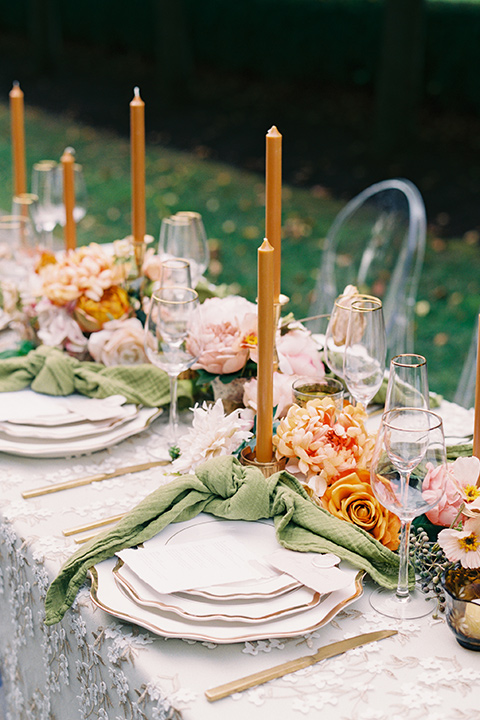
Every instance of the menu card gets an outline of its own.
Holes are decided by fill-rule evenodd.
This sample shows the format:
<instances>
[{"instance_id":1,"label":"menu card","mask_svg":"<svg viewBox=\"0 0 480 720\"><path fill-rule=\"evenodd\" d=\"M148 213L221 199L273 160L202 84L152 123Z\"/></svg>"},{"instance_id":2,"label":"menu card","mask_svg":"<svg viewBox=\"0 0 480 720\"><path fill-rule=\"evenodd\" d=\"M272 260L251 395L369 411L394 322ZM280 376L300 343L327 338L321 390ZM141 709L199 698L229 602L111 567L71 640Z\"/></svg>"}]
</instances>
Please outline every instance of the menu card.
<instances>
[{"instance_id":1,"label":"menu card","mask_svg":"<svg viewBox=\"0 0 480 720\"><path fill-rule=\"evenodd\" d=\"M223 535L216 538L165 546L159 549L140 548L120 550L117 555L141 580L147 583L156 591L162 594L235 582L256 580L276 574L275 570L266 568L258 562L258 558L246 546L231 536Z\"/></svg>"}]
</instances>

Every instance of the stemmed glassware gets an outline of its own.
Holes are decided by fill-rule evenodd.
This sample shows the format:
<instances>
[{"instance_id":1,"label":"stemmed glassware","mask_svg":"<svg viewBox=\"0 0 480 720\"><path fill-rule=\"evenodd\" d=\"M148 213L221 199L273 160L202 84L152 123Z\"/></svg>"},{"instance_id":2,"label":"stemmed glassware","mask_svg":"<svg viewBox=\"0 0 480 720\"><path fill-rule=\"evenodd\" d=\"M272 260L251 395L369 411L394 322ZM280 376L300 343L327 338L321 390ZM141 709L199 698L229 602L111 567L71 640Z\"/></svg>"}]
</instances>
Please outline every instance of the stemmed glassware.
<instances>
[{"instance_id":1,"label":"stemmed glassware","mask_svg":"<svg viewBox=\"0 0 480 720\"><path fill-rule=\"evenodd\" d=\"M160 269L160 274L159 287L163 287L172 286L192 288L192 284L190 263L182 258L170 258L162 261Z\"/></svg>"},{"instance_id":2,"label":"stemmed glassware","mask_svg":"<svg viewBox=\"0 0 480 720\"><path fill-rule=\"evenodd\" d=\"M399 555L399 573L396 593L382 588L371 594L370 603L379 612L390 617L401 618L416 618L429 614L435 605L435 601L430 602L423 593L417 590L409 591L409 533L412 520L435 506L444 494L446 477L446 453L442 419L427 409L403 407L390 410L384 413L378 434L370 468L371 484L374 494L383 506L398 516L401 524Z\"/></svg>"},{"instance_id":3,"label":"stemmed glassware","mask_svg":"<svg viewBox=\"0 0 480 720\"><path fill-rule=\"evenodd\" d=\"M188 342L193 323L199 324L199 301L198 294L189 287L167 286L155 290L151 298L150 306L145 324L144 344L147 356L152 363L166 372L169 376L170 386L169 446L177 446L178 430L177 387L178 376L193 365L199 356L199 345ZM195 327L196 335L201 336L198 327Z\"/></svg>"},{"instance_id":4,"label":"stemmed glassware","mask_svg":"<svg viewBox=\"0 0 480 720\"><path fill-rule=\"evenodd\" d=\"M366 408L380 388L383 381L385 368L386 346L385 328L381 301L373 296L359 295L352 299L349 311L348 324L343 357L343 374L345 382L352 398Z\"/></svg>"},{"instance_id":5,"label":"stemmed glassware","mask_svg":"<svg viewBox=\"0 0 480 720\"><path fill-rule=\"evenodd\" d=\"M37 222L39 203L39 197L32 193L22 193L13 197L12 202L12 216L15 217L23 218L27 221L28 231L25 235L20 247L21 255L33 258L40 247L44 246L40 238L40 231Z\"/></svg>"},{"instance_id":6,"label":"stemmed glassware","mask_svg":"<svg viewBox=\"0 0 480 720\"><path fill-rule=\"evenodd\" d=\"M190 264L193 287L195 287L208 266L209 260L209 251L203 224L198 213L188 212L182 212L162 220L158 250L160 257L170 258L174 257L186 259Z\"/></svg>"},{"instance_id":7,"label":"stemmed glassware","mask_svg":"<svg viewBox=\"0 0 480 720\"><path fill-rule=\"evenodd\" d=\"M418 407L429 410L429 390L427 368L427 362L424 356L416 354L403 354L395 356L391 361L390 365L385 404L385 410L401 407Z\"/></svg>"},{"instance_id":8,"label":"stemmed glassware","mask_svg":"<svg viewBox=\"0 0 480 720\"><path fill-rule=\"evenodd\" d=\"M5 279L11 279L20 282L26 280L28 272L34 262L34 251L37 241L37 237L31 219L26 215L5 215L0 217L0 254L3 256L0 273Z\"/></svg>"},{"instance_id":9,"label":"stemmed glassware","mask_svg":"<svg viewBox=\"0 0 480 720\"><path fill-rule=\"evenodd\" d=\"M344 375L343 370L344 352L348 327L349 313L352 300L352 295L341 295L336 299L330 316L325 334L324 345L324 359L331 372L338 377L343 379Z\"/></svg>"},{"instance_id":10,"label":"stemmed glassware","mask_svg":"<svg viewBox=\"0 0 480 720\"><path fill-rule=\"evenodd\" d=\"M43 160L34 164L32 171L32 191L38 198L38 202L35 222L38 230L44 234L44 243L47 248L53 250L53 232L56 226L59 222L63 201L62 197L58 193L56 175L58 168L58 162L51 160Z\"/></svg>"}]
</instances>

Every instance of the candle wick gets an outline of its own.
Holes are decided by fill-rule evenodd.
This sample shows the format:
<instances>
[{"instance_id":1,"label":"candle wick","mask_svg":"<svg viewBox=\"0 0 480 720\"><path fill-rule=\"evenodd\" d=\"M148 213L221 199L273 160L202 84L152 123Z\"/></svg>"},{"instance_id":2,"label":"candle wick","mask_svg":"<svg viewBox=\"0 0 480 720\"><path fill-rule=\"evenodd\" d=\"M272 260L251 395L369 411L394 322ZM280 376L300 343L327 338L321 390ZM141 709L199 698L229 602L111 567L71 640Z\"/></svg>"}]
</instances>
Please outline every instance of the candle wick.
<instances>
[{"instance_id":1,"label":"candle wick","mask_svg":"<svg viewBox=\"0 0 480 720\"><path fill-rule=\"evenodd\" d=\"M135 86L134 89L134 96L137 98L141 97L140 96L140 91L138 86Z\"/></svg>"}]
</instances>

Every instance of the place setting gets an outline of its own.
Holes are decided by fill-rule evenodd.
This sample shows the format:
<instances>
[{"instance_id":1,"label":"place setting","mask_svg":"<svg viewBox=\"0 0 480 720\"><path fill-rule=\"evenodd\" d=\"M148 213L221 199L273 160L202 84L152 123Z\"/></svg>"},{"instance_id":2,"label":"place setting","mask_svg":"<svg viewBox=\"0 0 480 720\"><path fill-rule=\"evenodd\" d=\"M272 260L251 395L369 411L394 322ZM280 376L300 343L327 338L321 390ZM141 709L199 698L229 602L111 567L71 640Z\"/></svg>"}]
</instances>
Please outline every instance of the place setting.
<instances>
[{"instance_id":1,"label":"place setting","mask_svg":"<svg viewBox=\"0 0 480 720\"><path fill-rule=\"evenodd\" d=\"M14 392L2 393L2 408L0 416L0 451L26 457L62 458L91 453L111 446L142 431L161 414L162 409L154 408L144 408L126 403L126 398L121 396L110 396L104 400L87 398L81 395L72 395L64 397L56 397L45 395L27 389Z\"/></svg>"}]
</instances>

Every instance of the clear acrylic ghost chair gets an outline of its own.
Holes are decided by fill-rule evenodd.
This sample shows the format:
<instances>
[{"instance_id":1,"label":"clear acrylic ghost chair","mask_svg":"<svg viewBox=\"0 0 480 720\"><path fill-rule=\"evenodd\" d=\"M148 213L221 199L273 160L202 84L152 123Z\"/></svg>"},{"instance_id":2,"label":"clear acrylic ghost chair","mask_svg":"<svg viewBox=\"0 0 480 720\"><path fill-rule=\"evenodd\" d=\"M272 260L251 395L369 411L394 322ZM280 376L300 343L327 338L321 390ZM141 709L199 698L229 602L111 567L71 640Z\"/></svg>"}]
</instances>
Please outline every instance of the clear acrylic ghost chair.
<instances>
[{"instance_id":1,"label":"clear acrylic ghost chair","mask_svg":"<svg viewBox=\"0 0 480 720\"><path fill-rule=\"evenodd\" d=\"M476 373L478 345L478 315L474 325L473 333L470 344L459 379L453 401L457 404L468 409L475 407Z\"/></svg>"},{"instance_id":2,"label":"clear acrylic ghost chair","mask_svg":"<svg viewBox=\"0 0 480 720\"><path fill-rule=\"evenodd\" d=\"M413 351L414 331L414 312L418 285L424 258L426 235L426 216L424 203L421 194L414 184L405 179L391 179L374 184L352 199L337 216L328 232L309 315L312 316L330 314L335 299L348 284L356 285L359 291L380 297L383 302L389 356ZM315 331L311 321L309 327ZM320 324L316 331L321 332Z\"/></svg>"}]
</instances>

